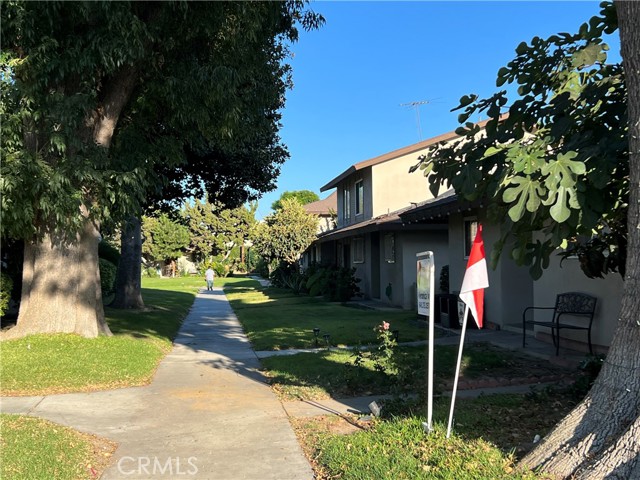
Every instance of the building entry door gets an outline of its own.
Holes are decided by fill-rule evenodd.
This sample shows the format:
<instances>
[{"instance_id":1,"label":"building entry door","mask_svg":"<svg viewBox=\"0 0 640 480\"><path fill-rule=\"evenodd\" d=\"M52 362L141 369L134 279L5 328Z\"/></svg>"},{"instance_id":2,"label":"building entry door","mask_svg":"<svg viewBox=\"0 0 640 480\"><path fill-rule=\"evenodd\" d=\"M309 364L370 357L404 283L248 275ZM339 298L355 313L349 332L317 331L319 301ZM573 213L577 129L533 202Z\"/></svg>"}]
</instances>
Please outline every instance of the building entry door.
<instances>
[{"instance_id":1,"label":"building entry door","mask_svg":"<svg viewBox=\"0 0 640 480\"><path fill-rule=\"evenodd\" d=\"M349 268L351 268L351 245L348 243L344 243L343 246L342 250L343 256L343 266Z\"/></svg>"},{"instance_id":2,"label":"building entry door","mask_svg":"<svg viewBox=\"0 0 640 480\"><path fill-rule=\"evenodd\" d=\"M380 299L380 235L378 231L371 234L371 294L373 298Z\"/></svg>"}]
</instances>

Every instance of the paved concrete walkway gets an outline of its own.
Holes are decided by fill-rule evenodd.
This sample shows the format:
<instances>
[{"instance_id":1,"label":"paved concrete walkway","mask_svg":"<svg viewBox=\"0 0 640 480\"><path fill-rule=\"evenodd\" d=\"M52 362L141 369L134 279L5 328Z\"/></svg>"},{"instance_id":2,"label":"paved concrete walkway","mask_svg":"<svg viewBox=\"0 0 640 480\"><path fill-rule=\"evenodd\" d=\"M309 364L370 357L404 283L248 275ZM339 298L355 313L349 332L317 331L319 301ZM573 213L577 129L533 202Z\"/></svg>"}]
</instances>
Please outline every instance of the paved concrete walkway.
<instances>
[{"instance_id":1,"label":"paved concrete walkway","mask_svg":"<svg viewBox=\"0 0 640 480\"><path fill-rule=\"evenodd\" d=\"M175 341L173 350L161 363L153 381L150 386L82 394L53 395L44 397L5 397L1 399L1 412L29 414L111 439L119 444L113 463L103 476L105 480L129 478L192 478L212 480L287 480L312 480L313 473L298 444L282 405L264 381L259 371L259 362L223 292L217 288L210 292L204 291L199 294Z\"/></svg>"}]
</instances>

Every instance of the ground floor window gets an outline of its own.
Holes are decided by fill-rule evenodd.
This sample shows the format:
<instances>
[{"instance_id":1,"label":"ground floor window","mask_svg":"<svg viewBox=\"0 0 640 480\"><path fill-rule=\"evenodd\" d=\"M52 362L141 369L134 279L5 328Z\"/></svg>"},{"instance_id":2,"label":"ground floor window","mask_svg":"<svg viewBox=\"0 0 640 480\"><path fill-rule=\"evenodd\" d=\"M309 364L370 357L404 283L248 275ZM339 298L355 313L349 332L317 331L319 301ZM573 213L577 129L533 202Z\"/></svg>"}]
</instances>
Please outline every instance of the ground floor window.
<instances>
[{"instance_id":1,"label":"ground floor window","mask_svg":"<svg viewBox=\"0 0 640 480\"><path fill-rule=\"evenodd\" d=\"M395 263L395 236L392 232L384 235L384 256L385 262L390 263Z\"/></svg>"},{"instance_id":2,"label":"ground floor window","mask_svg":"<svg viewBox=\"0 0 640 480\"><path fill-rule=\"evenodd\" d=\"M473 242L477 233L478 223L476 218L466 218L464 221L464 257L468 258L470 254Z\"/></svg>"},{"instance_id":3,"label":"ground floor window","mask_svg":"<svg viewBox=\"0 0 640 480\"><path fill-rule=\"evenodd\" d=\"M353 259L353 263L364 263L364 240L361 236L353 240L352 243Z\"/></svg>"}]
</instances>

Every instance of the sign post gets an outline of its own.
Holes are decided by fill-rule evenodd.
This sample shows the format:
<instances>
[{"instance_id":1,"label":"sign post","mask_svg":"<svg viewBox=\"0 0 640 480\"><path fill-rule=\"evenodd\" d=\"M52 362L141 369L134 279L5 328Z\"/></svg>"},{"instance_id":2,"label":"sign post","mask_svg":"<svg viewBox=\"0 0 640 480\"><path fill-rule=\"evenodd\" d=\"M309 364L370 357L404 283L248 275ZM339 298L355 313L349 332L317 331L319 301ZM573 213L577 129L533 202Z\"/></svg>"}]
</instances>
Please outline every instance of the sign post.
<instances>
[{"instance_id":1,"label":"sign post","mask_svg":"<svg viewBox=\"0 0 640 480\"><path fill-rule=\"evenodd\" d=\"M417 259L417 297L418 315L428 317L428 342L427 395L427 420L426 429L427 433L432 432L433 394L434 334L434 306L435 300L434 296L435 274L434 257L432 251L421 252L416 254Z\"/></svg>"}]
</instances>

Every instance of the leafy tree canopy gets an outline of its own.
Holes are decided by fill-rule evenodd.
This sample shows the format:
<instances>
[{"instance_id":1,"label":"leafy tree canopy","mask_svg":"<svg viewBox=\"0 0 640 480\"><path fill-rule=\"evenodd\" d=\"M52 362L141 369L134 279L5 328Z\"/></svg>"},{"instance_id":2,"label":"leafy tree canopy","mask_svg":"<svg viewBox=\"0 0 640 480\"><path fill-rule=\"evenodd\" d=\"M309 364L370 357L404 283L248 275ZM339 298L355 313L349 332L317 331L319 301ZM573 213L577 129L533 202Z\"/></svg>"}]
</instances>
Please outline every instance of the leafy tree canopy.
<instances>
[{"instance_id":1,"label":"leafy tree canopy","mask_svg":"<svg viewBox=\"0 0 640 480\"><path fill-rule=\"evenodd\" d=\"M309 190L298 190L294 191L286 191L282 193L279 199L272 203L271 207L274 212L282 208L282 201L286 199L293 199L297 201L302 205L303 205L320 200L319 196L316 193Z\"/></svg>"},{"instance_id":2,"label":"leafy tree canopy","mask_svg":"<svg viewBox=\"0 0 640 480\"><path fill-rule=\"evenodd\" d=\"M311 244L315 240L318 222L317 217L306 212L298 201L294 199L283 199L281 208L273 214L265 218L263 222L257 226L254 238L254 245L258 252L269 262L274 260L290 264L294 264Z\"/></svg>"},{"instance_id":3,"label":"leafy tree canopy","mask_svg":"<svg viewBox=\"0 0 640 480\"><path fill-rule=\"evenodd\" d=\"M225 259L234 248L243 245L244 241L250 236L255 224L255 213L257 204L253 204L248 207L243 206L232 209L225 208L218 204L211 203L207 200L203 201L196 200L193 204L186 204L182 209L181 214L189 229L190 235L190 248L201 261L213 256L221 255Z\"/></svg>"},{"instance_id":4,"label":"leafy tree canopy","mask_svg":"<svg viewBox=\"0 0 640 480\"><path fill-rule=\"evenodd\" d=\"M143 217L143 223L142 227L144 239L142 250L144 256L151 261L156 262L162 262L174 260L181 256L189 244L190 238L188 228L170 219L167 214L163 213L158 216L147 216Z\"/></svg>"},{"instance_id":5,"label":"leafy tree canopy","mask_svg":"<svg viewBox=\"0 0 640 480\"><path fill-rule=\"evenodd\" d=\"M288 156L277 135L285 90L291 85L286 42L297 40L297 25L312 29L322 23L322 17L304 10L304 1L291 0L280 2L4 2L2 10L2 105L2 236L25 239L47 231L76 232L83 220L78 214L80 204L86 206L89 218L99 223L115 222L156 198L181 197L207 190L237 204L272 188L279 166Z\"/></svg>"},{"instance_id":6,"label":"leafy tree canopy","mask_svg":"<svg viewBox=\"0 0 640 480\"><path fill-rule=\"evenodd\" d=\"M431 189L436 195L443 184L453 187L459 196L468 200L483 198L489 199L488 219L502 225L502 235L492 253L494 265L505 246L517 263L528 265L534 278L539 278L549 263L550 255L559 249L566 249L564 255L578 254L583 271L592 278L614 270L624 274L627 235L626 222L629 187L628 179L627 96L622 65L607 63L608 47L602 35L613 33L618 26L613 4L603 3L602 13L581 26L577 34L560 33L545 39L535 37L529 43L523 42L516 48L516 58L498 71L497 86L516 84L518 97L510 102L505 89L484 100L472 95L463 96L455 110L459 110L458 141L434 145L412 170L420 169L428 177ZM480 114L488 117L484 130L467 119Z\"/></svg>"}]
</instances>

